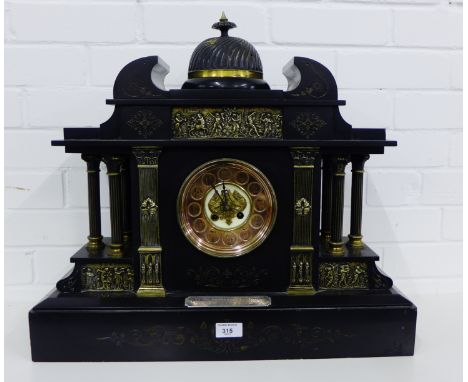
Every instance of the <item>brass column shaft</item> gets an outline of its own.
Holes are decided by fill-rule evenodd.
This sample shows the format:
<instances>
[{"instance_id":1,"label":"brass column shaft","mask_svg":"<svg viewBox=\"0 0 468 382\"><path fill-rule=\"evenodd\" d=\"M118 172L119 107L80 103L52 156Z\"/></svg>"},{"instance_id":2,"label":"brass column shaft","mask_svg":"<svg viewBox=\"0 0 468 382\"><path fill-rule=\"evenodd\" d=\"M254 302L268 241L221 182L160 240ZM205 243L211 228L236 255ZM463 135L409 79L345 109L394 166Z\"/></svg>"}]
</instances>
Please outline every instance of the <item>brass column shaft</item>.
<instances>
[{"instance_id":1,"label":"brass column shaft","mask_svg":"<svg viewBox=\"0 0 468 382\"><path fill-rule=\"evenodd\" d=\"M89 227L89 234L87 248L94 250L99 249L103 247L101 228L101 217L100 194L100 181L99 176L100 170L99 168L101 160L99 156L88 154L82 154L82 158L87 164L88 199Z\"/></svg>"},{"instance_id":2,"label":"brass column shaft","mask_svg":"<svg viewBox=\"0 0 468 382\"><path fill-rule=\"evenodd\" d=\"M349 244L353 247L358 248L363 247L361 230L362 226L362 216L363 194L363 186L364 162L370 157L367 155L362 155L360 156L353 156L352 161L352 180L351 203L351 212L350 225Z\"/></svg>"},{"instance_id":3,"label":"brass column shaft","mask_svg":"<svg viewBox=\"0 0 468 382\"><path fill-rule=\"evenodd\" d=\"M107 166L108 172L107 172L109 184L110 210L111 226L111 245L110 243L111 254L118 256L122 254L123 242L122 219L122 201L120 172L122 163L122 158L118 157L105 157L104 160Z\"/></svg>"}]
</instances>

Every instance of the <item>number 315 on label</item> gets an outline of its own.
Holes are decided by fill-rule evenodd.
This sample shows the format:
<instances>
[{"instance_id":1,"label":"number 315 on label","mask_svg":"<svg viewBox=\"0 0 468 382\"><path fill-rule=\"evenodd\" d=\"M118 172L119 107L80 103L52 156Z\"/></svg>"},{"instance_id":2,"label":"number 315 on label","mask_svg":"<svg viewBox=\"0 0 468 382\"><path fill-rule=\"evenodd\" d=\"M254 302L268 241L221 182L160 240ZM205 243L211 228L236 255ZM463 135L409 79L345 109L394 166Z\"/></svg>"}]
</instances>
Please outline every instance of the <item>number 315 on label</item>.
<instances>
[{"instance_id":1,"label":"number 315 on label","mask_svg":"<svg viewBox=\"0 0 468 382\"><path fill-rule=\"evenodd\" d=\"M215 326L215 332L216 338L238 338L243 336L243 324L241 323L216 323Z\"/></svg>"}]
</instances>

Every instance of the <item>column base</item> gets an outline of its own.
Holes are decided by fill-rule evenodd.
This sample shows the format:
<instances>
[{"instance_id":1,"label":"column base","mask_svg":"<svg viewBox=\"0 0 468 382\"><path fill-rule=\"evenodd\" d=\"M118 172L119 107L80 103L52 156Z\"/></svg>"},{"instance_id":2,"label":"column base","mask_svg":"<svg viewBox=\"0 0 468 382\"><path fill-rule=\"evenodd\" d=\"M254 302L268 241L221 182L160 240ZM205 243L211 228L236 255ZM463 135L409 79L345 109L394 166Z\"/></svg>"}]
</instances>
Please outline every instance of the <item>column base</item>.
<instances>
[{"instance_id":1,"label":"column base","mask_svg":"<svg viewBox=\"0 0 468 382\"><path fill-rule=\"evenodd\" d=\"M363 248L364 246L362 239L364 237L361 235L351 235L352 234L348 235L348 237L349 239L347 245L353 248Z\"/></svg>"},{"instance_id":2,"label":"column base","mask_svg":"<svg viewBox=\"0 0 468 382\"><path fill-rule=\"evenodd\" d=\"M90 250L97 250L101 249L105 246L103 242L103 237L102 235L94 237L90 236L87 237L88 240L87 247Z\"/></svg>"},{"instance_id":3,"label":"column base","mask_svg":"<svg viewBox=\"0 0 468 382\"><path fill-rule=\"evenodd\" d=\"M161 287L141 286L137 291L137 296L140 297L165 297L166 295L165 289Z\"/></svg>"},{"instance_id":4,"label":"column base","mask_svg":"<svg viewBox=\"0 0 468 382\"><path fill-rule=\"evenodd\" d=\"M313 286L306 286L300 287L292 286L294 287L289 287L287 290L288 295L313 295L317 293Z\"/></svg>"},{"instance_id":5,"label":"column base","mask_svg":"<svg viewBox=\"0 0 468 382\"><path fill-rule=\"evenodd\" d=\"M123 234L123 241L125 242L129 242L131 239L131 231L124 231Z\"/></svg>"},{"instance_id":6,"label":"column base","mask_svg":"<svg viewBox=\"0 0 468 382\"><path fill-rule=\"evenodd\" d=\"M344 255L345 251L345 246L344 242L335 242L329 241L328 244L328 252L333 255L335 256L339 256Z\"/></svg>"},{"instance_id":7,"label":"column base","mask_svg":"<svg viewBox=\"0 0 468 382\"><path fill-rule=\"evenodd\" d=\"M108 255L110 256L117 257L121 257L123 254L123 244L110 244L108 247Z\"/></svg>"}]
</instances>

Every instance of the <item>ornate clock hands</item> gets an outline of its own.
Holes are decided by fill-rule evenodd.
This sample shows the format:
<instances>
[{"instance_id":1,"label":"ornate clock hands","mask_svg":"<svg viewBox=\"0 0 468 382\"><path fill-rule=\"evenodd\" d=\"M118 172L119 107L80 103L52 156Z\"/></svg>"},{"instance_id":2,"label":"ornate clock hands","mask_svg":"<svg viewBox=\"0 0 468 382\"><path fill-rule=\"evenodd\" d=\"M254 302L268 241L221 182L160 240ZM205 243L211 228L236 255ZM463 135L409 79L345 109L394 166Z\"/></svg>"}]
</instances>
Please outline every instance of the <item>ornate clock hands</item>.
<instances>
[{"instance_id":1,"label":"ornate clock hands","mask_svg":"<svg viewBox=\"0 0 468 382\"><path fill-rule=\"evenodd\" d=\"M226 189L224 179L222 182L222 186L223 188L222 193L224 197L224 203L225 211L227 210L228 206L227 195L227 191Z\"/></svg>"},{"instance_id":2,"label":"ornate clock hands","mask_svg":"<svg viewBox=\"0 0 468 382\"><path fill-rule=\"evenodd\" d=\"M211 186L214 190L215 192L221 200L222 201L223 199L219 192L218 191L215 185L213 183Z\"/></svg>"}]
</instances>

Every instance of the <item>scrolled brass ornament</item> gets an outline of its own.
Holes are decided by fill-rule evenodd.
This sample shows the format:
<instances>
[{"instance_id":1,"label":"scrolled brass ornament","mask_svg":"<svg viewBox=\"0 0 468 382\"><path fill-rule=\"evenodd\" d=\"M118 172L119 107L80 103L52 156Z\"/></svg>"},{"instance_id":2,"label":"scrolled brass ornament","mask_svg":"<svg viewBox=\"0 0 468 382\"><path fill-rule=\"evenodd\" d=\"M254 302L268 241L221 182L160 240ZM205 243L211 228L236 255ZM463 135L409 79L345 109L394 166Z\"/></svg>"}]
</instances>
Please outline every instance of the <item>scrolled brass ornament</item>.
<instances>
[{"instance_id":1,"label":"scrolled brass ornament","mask_svg":"<svg viewBox=\"0 0 468 382\"><path fill-rule=\"evenodd\" d=\"M295 210L296 214L302 216L307 215L310 213L311 209L311 205L309 201L305 198L303 197L299 199L298 199L295 204Z\"/></svg>"}]
</instances>

